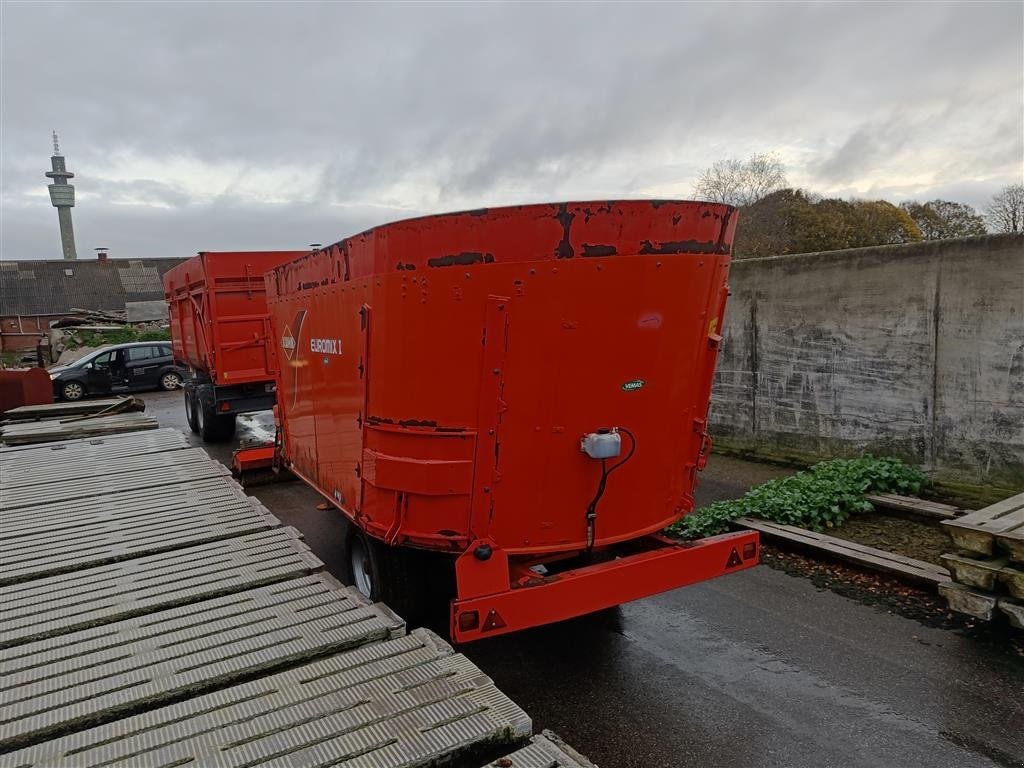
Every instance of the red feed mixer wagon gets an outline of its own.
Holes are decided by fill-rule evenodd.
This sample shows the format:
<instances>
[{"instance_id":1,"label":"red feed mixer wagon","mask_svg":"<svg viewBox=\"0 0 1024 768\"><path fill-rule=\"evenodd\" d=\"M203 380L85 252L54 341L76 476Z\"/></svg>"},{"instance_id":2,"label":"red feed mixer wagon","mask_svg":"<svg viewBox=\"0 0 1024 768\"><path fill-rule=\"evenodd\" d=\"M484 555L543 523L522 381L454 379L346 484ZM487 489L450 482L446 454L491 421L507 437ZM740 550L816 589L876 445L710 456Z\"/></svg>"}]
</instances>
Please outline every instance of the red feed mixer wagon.
<instances>
[{"instance_id":1,"label":"red feed mixer wagon","mask_svg":"<svg viewBox=\"0 0 1024 768\"><path fill-rule=\"evenodd\" d=\"M529 205L424 217L380 226L272 269L266 276L268 308L277 356L277 460L321 493L349 520L344 560L357 587L409 617L418 613L431 585L456 582L450 611L451 637L459 643L561 620L751 567L758 562L758 537L744 531L681 544L658 533L693 509L696 475L708 457L707 411L724 310L736 211L726 205L672 201L628 201ZM238 452L239 465L261 458L258 450Z\"/></svg>"}]
</instances>

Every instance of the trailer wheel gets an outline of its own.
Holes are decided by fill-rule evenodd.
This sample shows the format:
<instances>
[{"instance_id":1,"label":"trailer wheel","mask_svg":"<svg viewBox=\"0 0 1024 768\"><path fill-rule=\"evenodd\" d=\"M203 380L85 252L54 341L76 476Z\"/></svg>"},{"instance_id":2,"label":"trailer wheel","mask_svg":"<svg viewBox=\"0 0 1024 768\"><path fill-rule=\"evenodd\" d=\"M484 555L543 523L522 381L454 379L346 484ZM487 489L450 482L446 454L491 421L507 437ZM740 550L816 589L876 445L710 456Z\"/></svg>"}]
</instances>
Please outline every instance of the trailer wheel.
<instances>
[{"instance_id":1,"label":"trailer wheel","mask_svg":"<svg viewBox=\"0 0 1024 768\"><path fill-rule=\"evenodd\" d=\"M196 404L195 392L192 387L186 386L184 389L184 405L186 413L186 417L187 423L192 433L199 433L199 429L197 421Z\"/></svg>"},{"instance_id":2,"label":"trailer wheel","mask_svg":"<svg viewBox=\"0 0 1024 768\"><path fill-rule=\"evenodd\" d=\"M228 441L233 437L236 426L236 414L219 414L215 411L213 402L203 400L202 396L197 394L195 409L197 431L205 442L211 443Z\"/></svg>"}]
</instances>

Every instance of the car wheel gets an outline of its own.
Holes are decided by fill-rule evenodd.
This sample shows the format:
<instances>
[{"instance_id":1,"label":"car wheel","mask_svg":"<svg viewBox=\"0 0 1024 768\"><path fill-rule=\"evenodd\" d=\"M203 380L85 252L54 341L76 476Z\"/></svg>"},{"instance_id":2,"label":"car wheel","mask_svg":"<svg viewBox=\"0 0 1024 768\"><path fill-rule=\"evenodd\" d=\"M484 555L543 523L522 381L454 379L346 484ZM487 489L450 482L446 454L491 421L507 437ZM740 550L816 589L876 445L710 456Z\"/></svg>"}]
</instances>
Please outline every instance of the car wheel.
<instances>
[{"instance_id":1,"label":"car wheel","mask_svg":"<svg viewBox=\"0 0 1024 768\"><path fill-rule=\"evenodd\" d=\"M64 400L71 401L76 401L82 399L85 394L85 388L81 383L73 381L64 383L61 389L61 395Z\"/></svg>"},{"instance_id":2,"label":"car wheel","mask_svg":"<svg viewBox=\"0 0 1024 768\"><path fill-rule=\"evenodd\" d=\"M165 391L172 391L181 387L182 383L182 377L177 373L172 371L164 374L160 377L159 384L160 388Z\"/></svg>"}]
</instances>

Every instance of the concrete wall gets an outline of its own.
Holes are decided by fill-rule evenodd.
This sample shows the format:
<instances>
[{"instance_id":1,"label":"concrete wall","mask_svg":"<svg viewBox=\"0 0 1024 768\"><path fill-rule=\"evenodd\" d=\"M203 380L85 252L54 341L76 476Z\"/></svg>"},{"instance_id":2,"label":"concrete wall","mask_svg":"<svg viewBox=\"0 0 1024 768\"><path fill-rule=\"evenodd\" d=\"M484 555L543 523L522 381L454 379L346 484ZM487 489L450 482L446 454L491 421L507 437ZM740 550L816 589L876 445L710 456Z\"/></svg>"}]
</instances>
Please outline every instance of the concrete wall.
<instances>
[{"instance_id":1,"label":"concrete wall","mask_svg":"<svg viewBox=\"0 0 1024 768\"><path fill-rule=\"evenodd\" d=\"M712 405L713 432L718 446L765 457L807 461L869 451L895 454L929 470L938 482L1024 490L1024 235L998 235L955 240L735 261L730 279L732 289Z\"/></svg>"}]
</instances>

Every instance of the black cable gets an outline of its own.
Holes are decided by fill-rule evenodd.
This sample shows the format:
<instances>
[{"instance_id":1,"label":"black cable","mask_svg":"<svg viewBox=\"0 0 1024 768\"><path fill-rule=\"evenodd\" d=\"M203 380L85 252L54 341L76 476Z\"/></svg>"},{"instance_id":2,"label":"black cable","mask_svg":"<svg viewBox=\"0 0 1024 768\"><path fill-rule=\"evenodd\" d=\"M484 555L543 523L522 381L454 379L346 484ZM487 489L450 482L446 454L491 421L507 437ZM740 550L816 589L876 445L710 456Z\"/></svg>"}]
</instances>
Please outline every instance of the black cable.
<instances>
[{"instance_id":1,"label":"black cable","mask_svg":"<svg viewBox=\"0 0 1024 768\"><path fill-rule=\"evenodd\" d=\"M586 551L589 555L592 551L596 535L596 508L606 489L607 480L611 473L629 461L635 453L637 442L632 432L624 428L618 428L618 431L629 436L632 445L627 455L608 469L606 459L601 459L602 473L595 496L588 506L586 513Z\"/></svg>"}]
</instances>

